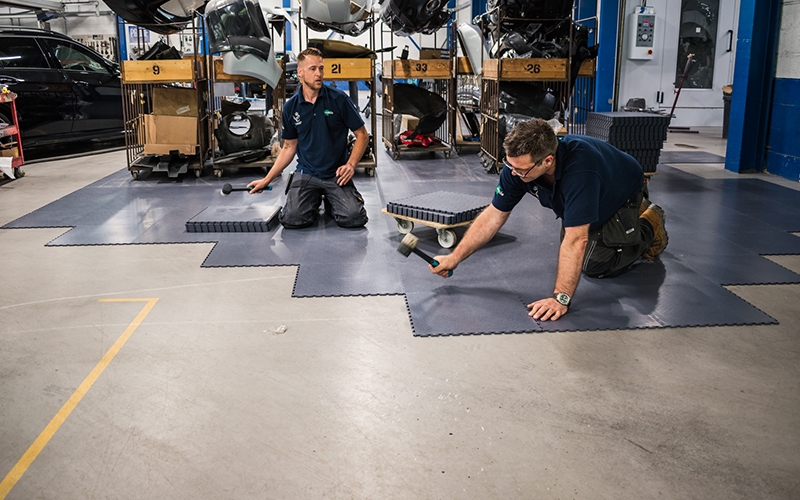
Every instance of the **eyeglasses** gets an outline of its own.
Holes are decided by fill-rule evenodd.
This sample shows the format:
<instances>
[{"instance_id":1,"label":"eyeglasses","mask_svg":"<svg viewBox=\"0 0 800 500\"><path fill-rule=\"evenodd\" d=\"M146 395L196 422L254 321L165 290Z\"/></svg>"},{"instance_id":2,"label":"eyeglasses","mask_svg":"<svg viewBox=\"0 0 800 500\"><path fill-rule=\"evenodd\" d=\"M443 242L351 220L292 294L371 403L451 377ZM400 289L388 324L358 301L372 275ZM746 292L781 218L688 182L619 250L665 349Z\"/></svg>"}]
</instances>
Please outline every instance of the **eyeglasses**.
<instances>
[{"instance_id":1,"label":"eyeglasses","mask_svg":"<svg viewBox=\"0 0 800 500\"><path fill-rule=\"evenodd\" d=\"M519 177L524 177L535 167L549 156L552 156L549 154L537 161L528 169L523 172L519 171L508 162L507 157L504 161L504 165L510 169L513 173Z\"/></svg>"}]
</instances>

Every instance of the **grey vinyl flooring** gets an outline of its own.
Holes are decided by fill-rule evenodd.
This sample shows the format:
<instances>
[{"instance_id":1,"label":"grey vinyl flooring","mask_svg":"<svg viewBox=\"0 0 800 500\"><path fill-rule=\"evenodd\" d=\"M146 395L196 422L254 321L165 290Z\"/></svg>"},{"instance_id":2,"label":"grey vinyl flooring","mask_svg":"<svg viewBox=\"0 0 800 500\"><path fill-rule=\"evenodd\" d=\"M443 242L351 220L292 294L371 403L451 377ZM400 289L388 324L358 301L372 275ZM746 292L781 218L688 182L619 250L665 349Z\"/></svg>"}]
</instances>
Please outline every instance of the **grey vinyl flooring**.
<instances>
[{"instance_id":1,"label":"grey vinyl flooring","mask_svg":"<svg viewBox=\"0 0 800 500\"><path fill-rule=\"evenodd\" d=\"M414 337L404 296L292 298L297 267L201 267L214 243L89 246L44 246L68 230L64 228L0 229L0 250L4 256L0 308L0 479L7 489L10 470L27 466L9 492L0 487L0 498L29 499L407 498L411 499L604 498L798 498L800 484L800 284L726 286L727 290L776 320L778 324L674 329L550 332L513 335ZM25 178L0 186L0 226L118 171L125 163L124 151L84 158L31 164ZM119 340L129 336L33 460L26 453L70 400ZM674 164L699 179L761 179L797 190L797 184L767 176L737 176L714 164ZM713 130L669 140L691 144L710 154L724 155L724 144ZM775 254L767 260L800 274L800 256Z\"/></svg>"}]
</instances>

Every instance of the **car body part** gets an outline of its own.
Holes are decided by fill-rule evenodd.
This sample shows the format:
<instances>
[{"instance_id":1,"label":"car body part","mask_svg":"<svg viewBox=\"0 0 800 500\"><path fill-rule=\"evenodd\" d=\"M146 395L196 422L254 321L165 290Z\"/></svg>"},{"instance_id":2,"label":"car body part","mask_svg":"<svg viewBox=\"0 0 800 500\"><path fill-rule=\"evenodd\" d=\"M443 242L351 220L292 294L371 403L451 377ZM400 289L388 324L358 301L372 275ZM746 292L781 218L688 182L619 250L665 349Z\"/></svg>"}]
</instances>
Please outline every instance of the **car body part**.
<instances>
[{"instance_id":1,"label":"car body part","mask_svg":"<svg viewBox=\"0 0 800 500\"><path fill-rule=\"evenodd\" d=\"M458 37L462 49L470 65L473 74L480 74L482 67L482 60L489 59L490 57L487 44L481 35L480 28L474 24L460 23L457 28Z\"/></svg>"},{"instance_id":2,"label":"car body part","mask_svg":"<svg viewBox=\"0 0 800 500\"><path fill-rule=\"evenodd\" d=\"M108 0L104 2L114 13L127 22L134 25L144 27L156 33L167 34L179 32L192 20L193 11L201 9L205 0Z\"/></svg>"},{"instance_id":3,"label":"car body part","mask_svg":"<svg viewBox=\"0 0 800 500\"><path fill-rule=\"evenodd\" d=\"M339 40L308 39L308 47L315 48L321 51L324 57L339 58L369 58L376 59L376 55L375 51L359 45Z\"/></svg>"},{"instance_id":4,"label":"car body part","mask_svg":"<svg viewBox=\"0 0 800 500\"><path fill-rule=\"evenodd\" d=\"M231 154L239 151L269 149L272 136L274 132L274 126L272 121L269 117L262 115L250 114L240 111L235 111L221 118L215 131L220 149L226 154Z\"/></svg>"},{"instance_id":5,"label":"car body part","mask_svg":"<svg viewBox=\"0 0 800 500\"><path fill-rule=\"evenodd\" d=\"M443 124L447 117L447 102L439 95L420 87L408 84L394 84L394 115L408 114L419 118L419 122L414 131L415 135L426 135L433 134Z\"/></svg>"},{"instance_id":6,"label":"car body part","mask_svg":"<svg viewBox=\"0 0 800 500\"><path fill-rule=\"evenodd\" d=\"M417 33L431 34L446 24L452 15L447 10L447 0L383 0L380 5L380 18L396 35L409 35Z\"/></svg>"},{"instance_id":7,"label":"car body part","mask_svg":"<svg viewBox=\"0 0 800 500\"><path fill-rule=\"evenodd\" d=\"M331 30L346 35L357 36L371 27L373 23L371 18L372 0L300 0L302 15L308 27L315 31L324 32Z\"/></svg>"},{"instance_id":8,"label":"car body part","mask_svg":"<svg viewBox=\"0 0 800 500\"><path fill-rule=\"evenodd\" d=\"M223 70L228 74L249 76L263 81L274 88L278 85L282 70L276 60L273 45L263 13L259 5L250 0L211 0L205 8L206 20L208 24L212 52L221 52L223 62Z\"/></svg>"}]
</instances>

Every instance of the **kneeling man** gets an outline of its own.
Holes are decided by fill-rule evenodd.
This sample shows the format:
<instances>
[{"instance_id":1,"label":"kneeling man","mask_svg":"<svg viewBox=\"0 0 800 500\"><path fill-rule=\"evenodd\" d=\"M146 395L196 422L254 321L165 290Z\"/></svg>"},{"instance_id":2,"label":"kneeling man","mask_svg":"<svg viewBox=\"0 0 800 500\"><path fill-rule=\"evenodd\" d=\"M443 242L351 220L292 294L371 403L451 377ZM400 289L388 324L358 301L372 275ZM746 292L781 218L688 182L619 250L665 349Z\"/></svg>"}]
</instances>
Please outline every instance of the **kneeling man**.
<instances>
[{"instance_id":1,"label":"kneeling man","mask_svg":"<svg viewBox=\"0 0 800 500\"><path fill-rule=\"evenodd\" d=\"M346 94L323 84L323 55L318 49L310 48L298 54L298 75L301 81L301 89L284 104L282 116L282 129L283 147L273 166L265 178L249 183L251 193L261 192L290 164L296 153L298 157L298 165L289 185L286 203L281 212L280 221L285 228L300 228L312 225L318 217L321 200L324 194L326 208L339 226L351 228L364 226L368 221L363 199L352 182L355 167L366 149L368 142L368 133L358 111ZM356 140L349 158L347 158L347 141L348 129L354 132Z\"/></svg>"}]
</instances>

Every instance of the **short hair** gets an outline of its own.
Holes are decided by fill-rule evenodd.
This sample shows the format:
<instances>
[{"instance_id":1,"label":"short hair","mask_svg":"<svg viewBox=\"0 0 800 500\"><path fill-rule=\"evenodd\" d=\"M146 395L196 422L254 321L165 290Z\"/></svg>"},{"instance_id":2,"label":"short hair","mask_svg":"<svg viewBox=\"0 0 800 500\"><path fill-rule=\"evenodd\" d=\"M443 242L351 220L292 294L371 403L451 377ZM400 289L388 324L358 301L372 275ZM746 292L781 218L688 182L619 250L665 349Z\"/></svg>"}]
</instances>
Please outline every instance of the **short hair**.
<instances>
[{"instance_id":1,"label":"short hair","mask_svg":"<svg viewBox=\"0 0 800 500\"><path fill-rule=\"evenodd\" d=\"M534 160L556 153L558 145L558 141L553 128L544 120L539 118L536 118L520 123L511 130L506 136L503 145L507 156L512 157L518 157L530 154Z\"/></svg>"},{"instance_id":2,"label":"short hair","mask_svg":"<svg viewBox=\"0 0 800 500\"><path fill-rule=\"evenodd\" d=\"M298 54L297 59L298 64L306 59L305 58L309 56L313 56L323 58L322 52L316 48L311 47L307 48Z\"/></svg>"}]
</instances>

